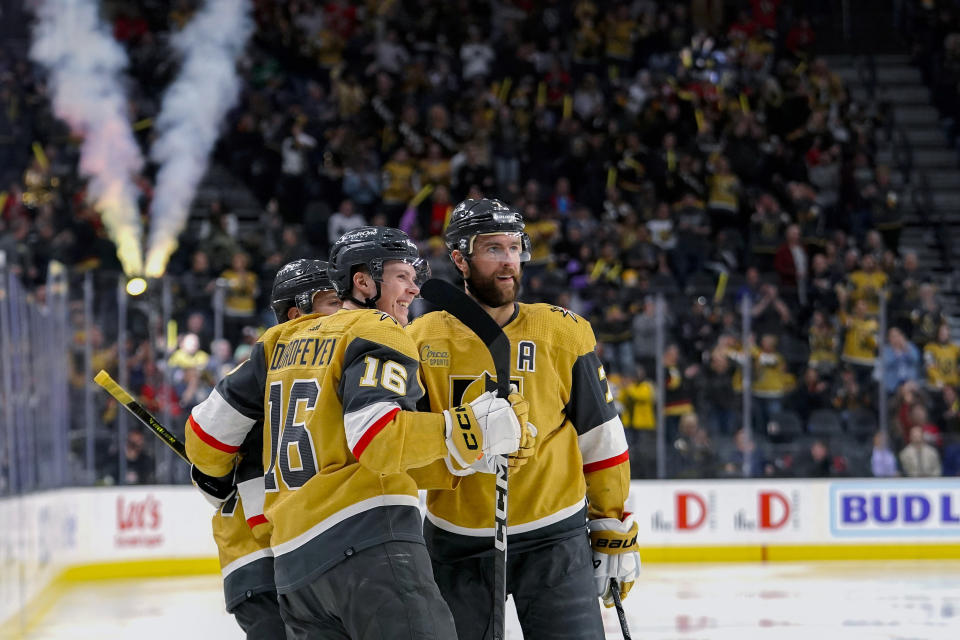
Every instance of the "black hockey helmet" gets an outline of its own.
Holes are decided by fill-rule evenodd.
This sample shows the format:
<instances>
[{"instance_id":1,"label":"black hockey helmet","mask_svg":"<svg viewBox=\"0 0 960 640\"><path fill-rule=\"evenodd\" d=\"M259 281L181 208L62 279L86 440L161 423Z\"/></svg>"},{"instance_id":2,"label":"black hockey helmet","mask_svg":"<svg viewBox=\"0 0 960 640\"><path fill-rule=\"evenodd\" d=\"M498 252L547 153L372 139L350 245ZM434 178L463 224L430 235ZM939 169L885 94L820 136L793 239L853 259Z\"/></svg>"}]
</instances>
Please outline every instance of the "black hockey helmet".
<instances>
[{"instance_id":1,"label":"black hockey helmet","mask_svg":"<svg viewBox=\"0 0 960 640\"><path fill-rule=\"evenodd\" d=\"M297 259L286 264L276 273L271 293L271 306L279 323L286 322L289 308L296 306L304 314L312 313L313 299L317 292L330 290L334 288L327 272L329 263L321 260Z\"/></svg>"},{"instance_id":2,"label":"black hockey helmet","mask_svg":"<svg viewBox=\"0 0 960 640\"><path fill-rule=\"evenodd\" d=\"M466 256L472 254L474 238L478 235L489 234L519 234L522 244L521 262L530 259L531 242L524 230L525 224L521 213L510 207L498 199L467 199L459 203L451 213L449 223L444 233L444 239L449 253L456 249Z\"/></svg>"},{"instance_id":3,"label":"black hockey helmet","mask_svg":"<svg viewBox=\"0 0 960 640\"><path fill-rule=\"evenodd\" d=\"M418 285L430 277L430 270L426 260L420 257L417 245L401 230L388 227L365 226L346 233L335 242L330 252L330 263L328 274L341 300L350 299L364 306L373 307L380 295L380 287L385 263L394 260L402 261L414 267L416 271L416 281ZM351 297L353 285L352 278L358 267L366 267L377 285L377 296L362 302Z\"/></svg>"}]
</instances>

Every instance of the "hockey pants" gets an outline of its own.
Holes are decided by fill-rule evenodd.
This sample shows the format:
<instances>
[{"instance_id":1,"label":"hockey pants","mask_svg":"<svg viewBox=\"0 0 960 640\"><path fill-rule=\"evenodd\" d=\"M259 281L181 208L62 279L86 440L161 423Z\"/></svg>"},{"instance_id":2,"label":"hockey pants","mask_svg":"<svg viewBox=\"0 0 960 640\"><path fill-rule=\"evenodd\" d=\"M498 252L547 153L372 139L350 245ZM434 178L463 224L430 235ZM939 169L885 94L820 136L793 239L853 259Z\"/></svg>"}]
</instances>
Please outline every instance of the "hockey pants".
<instances>
[{"instance_id":1,"label":"hockey pants","mask_svg":"<svg viewBox=\"0 0 960 640\"><path fill-rule=\"evenodd\" d=\"M423 544L400 541L391 541L364 550L337 565L306 586L279 596L280 607L286 626L288 640L456 640L454 621L434 581L428 554Z\"/></svg>"},{"instance_id":2,"label":"hockey pants","mask_svg":"<svg viewBox=\"0 0 960 640\"><path fill-rule=\"evenodd\" d=\"M604 640L604 633L600 608L593 577L592 555L589 539L582 534L532 550L509 555L507 571L507 592L513 596L524 638L539 640ZM452 562L434 562L434 573L438 587L446 600L454 617L459 640L492 640L491 617L492 602L493 558L488 556Z\"/></svg>"},{"instance_id":3,"label":"hockey pants","mask_svg":"<svg viewBox=\"0 0 960 640\"><path fill-rule=\"evenodd\" d=\"M240 626L246 634L246 640L282 640L285 636L284 623L280 613L276 591L256 594L239 603L232 612Z\"/></svg>"}]
</instances>

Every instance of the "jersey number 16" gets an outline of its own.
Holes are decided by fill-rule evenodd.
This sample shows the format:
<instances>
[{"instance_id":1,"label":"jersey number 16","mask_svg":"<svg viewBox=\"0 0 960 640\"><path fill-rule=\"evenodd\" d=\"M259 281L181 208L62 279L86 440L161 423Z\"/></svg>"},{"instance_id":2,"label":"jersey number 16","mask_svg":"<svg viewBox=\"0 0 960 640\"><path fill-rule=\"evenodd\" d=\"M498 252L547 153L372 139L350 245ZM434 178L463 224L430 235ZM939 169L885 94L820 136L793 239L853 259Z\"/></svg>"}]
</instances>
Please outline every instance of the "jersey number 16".
<instances>
[{"instance_id":1,"label":"jersey number 16","mask_svg":"<svg viewBox=\"0 0 960 640\"><path fill-rule=\"evenodd\" d=\"M306 427L304 415L315 408L320 390L318 382L314 379L298 379L290 386L289 395L286 399L286 412L281 424L281 419L284 402L284 381L271 382L268 404L268 413L270 436L270 462L265 474L266 491L274 492L279 490L277 475L278 471L285 485L292 490L298 489L317 473L318 467L312 436Z\"/></svg>"}]
</instances>

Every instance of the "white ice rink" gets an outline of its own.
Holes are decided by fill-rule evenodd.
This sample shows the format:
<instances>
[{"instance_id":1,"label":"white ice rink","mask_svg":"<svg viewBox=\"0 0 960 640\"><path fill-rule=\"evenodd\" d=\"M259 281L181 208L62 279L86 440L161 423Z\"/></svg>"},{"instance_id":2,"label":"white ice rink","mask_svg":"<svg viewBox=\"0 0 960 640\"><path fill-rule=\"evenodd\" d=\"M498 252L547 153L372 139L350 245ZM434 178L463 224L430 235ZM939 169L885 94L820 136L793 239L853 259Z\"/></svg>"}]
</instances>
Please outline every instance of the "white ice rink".
<instances>
[{"instance_id":1,"label":"white ice rink","mask_svg":"<svg viewBox=\"0 0 960 640\"><path fill-rule=\"evenodd\" d=\"M960 561L739 565L649 565L625 604L631 632L634 640L748 640L753 639L804 640L960 640ZM21 637L32 640L181 640L242 639L243 634L223 609L219 578L205 577L100 582L82 585L66 593L38 623ZM614 610L604 611L607 638L622 638ZM509 639L523 638L511 607Z\"/></svg>"}]
</instances>

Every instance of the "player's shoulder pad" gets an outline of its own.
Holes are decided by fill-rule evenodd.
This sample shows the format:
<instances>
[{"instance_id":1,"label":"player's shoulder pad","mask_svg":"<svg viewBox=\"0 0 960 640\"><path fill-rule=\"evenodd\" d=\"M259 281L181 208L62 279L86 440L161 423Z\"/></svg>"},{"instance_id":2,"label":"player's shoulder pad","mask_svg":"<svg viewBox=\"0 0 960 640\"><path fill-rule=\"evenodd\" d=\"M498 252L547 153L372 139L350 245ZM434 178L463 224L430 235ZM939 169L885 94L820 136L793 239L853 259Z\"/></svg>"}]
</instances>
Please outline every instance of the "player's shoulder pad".
<instances>
[{"instance_id":1,"label":"player's shoulder pad","mask_svg":"<svg viewBox=\"0 0 960 640\"><path fill-rule=\"evenodd\" d=\"M271 347L281 340L286 340L295 333L299 333L316 325L319 317L317 314L307 314L279 324L267 329L260 337L258 341L263 343L265 347Z\"/></svg>"},{"instance_id":2,"label":"player's shoulder pad","mask_svg":"<svg viewBox=\"0 0 960 640\"><path fill-rule=\"evenodd\" d=\"M529 333L532 337L537 336L550 341L559 348L575 352L578 356L593 351L596 345L594 333L590 322L585 318L563 307L544 303L521 304L522 313L525 317L525 333Z\"/></svg>"},{"instance_id":3,"label":"player's shoulder pad","mask_svg":"<svg viewBox=\"0 0 960 640\"><path fill-rule=\"evenodd\" d=\"M388 314L378 310L366 309L359 313L345 336L350 339L360 338L383 345L409 357L417 361L417 351L413 339L404 330L398 321Z\"/></svg>"},{"instance_id":4,"label":"player's shoulder pad","mask_svg":"<svg viewBox=\"0 0 960 640\"><path fill-rule=\"evenodd\" d=\"M456 319L450 314L443 311L433 311L417 317L413 320L405 327L405 331L416 341L425 337L435 335L437 331L441 331L451 326L451 321Z\"/></svg>"}]
</instances>

